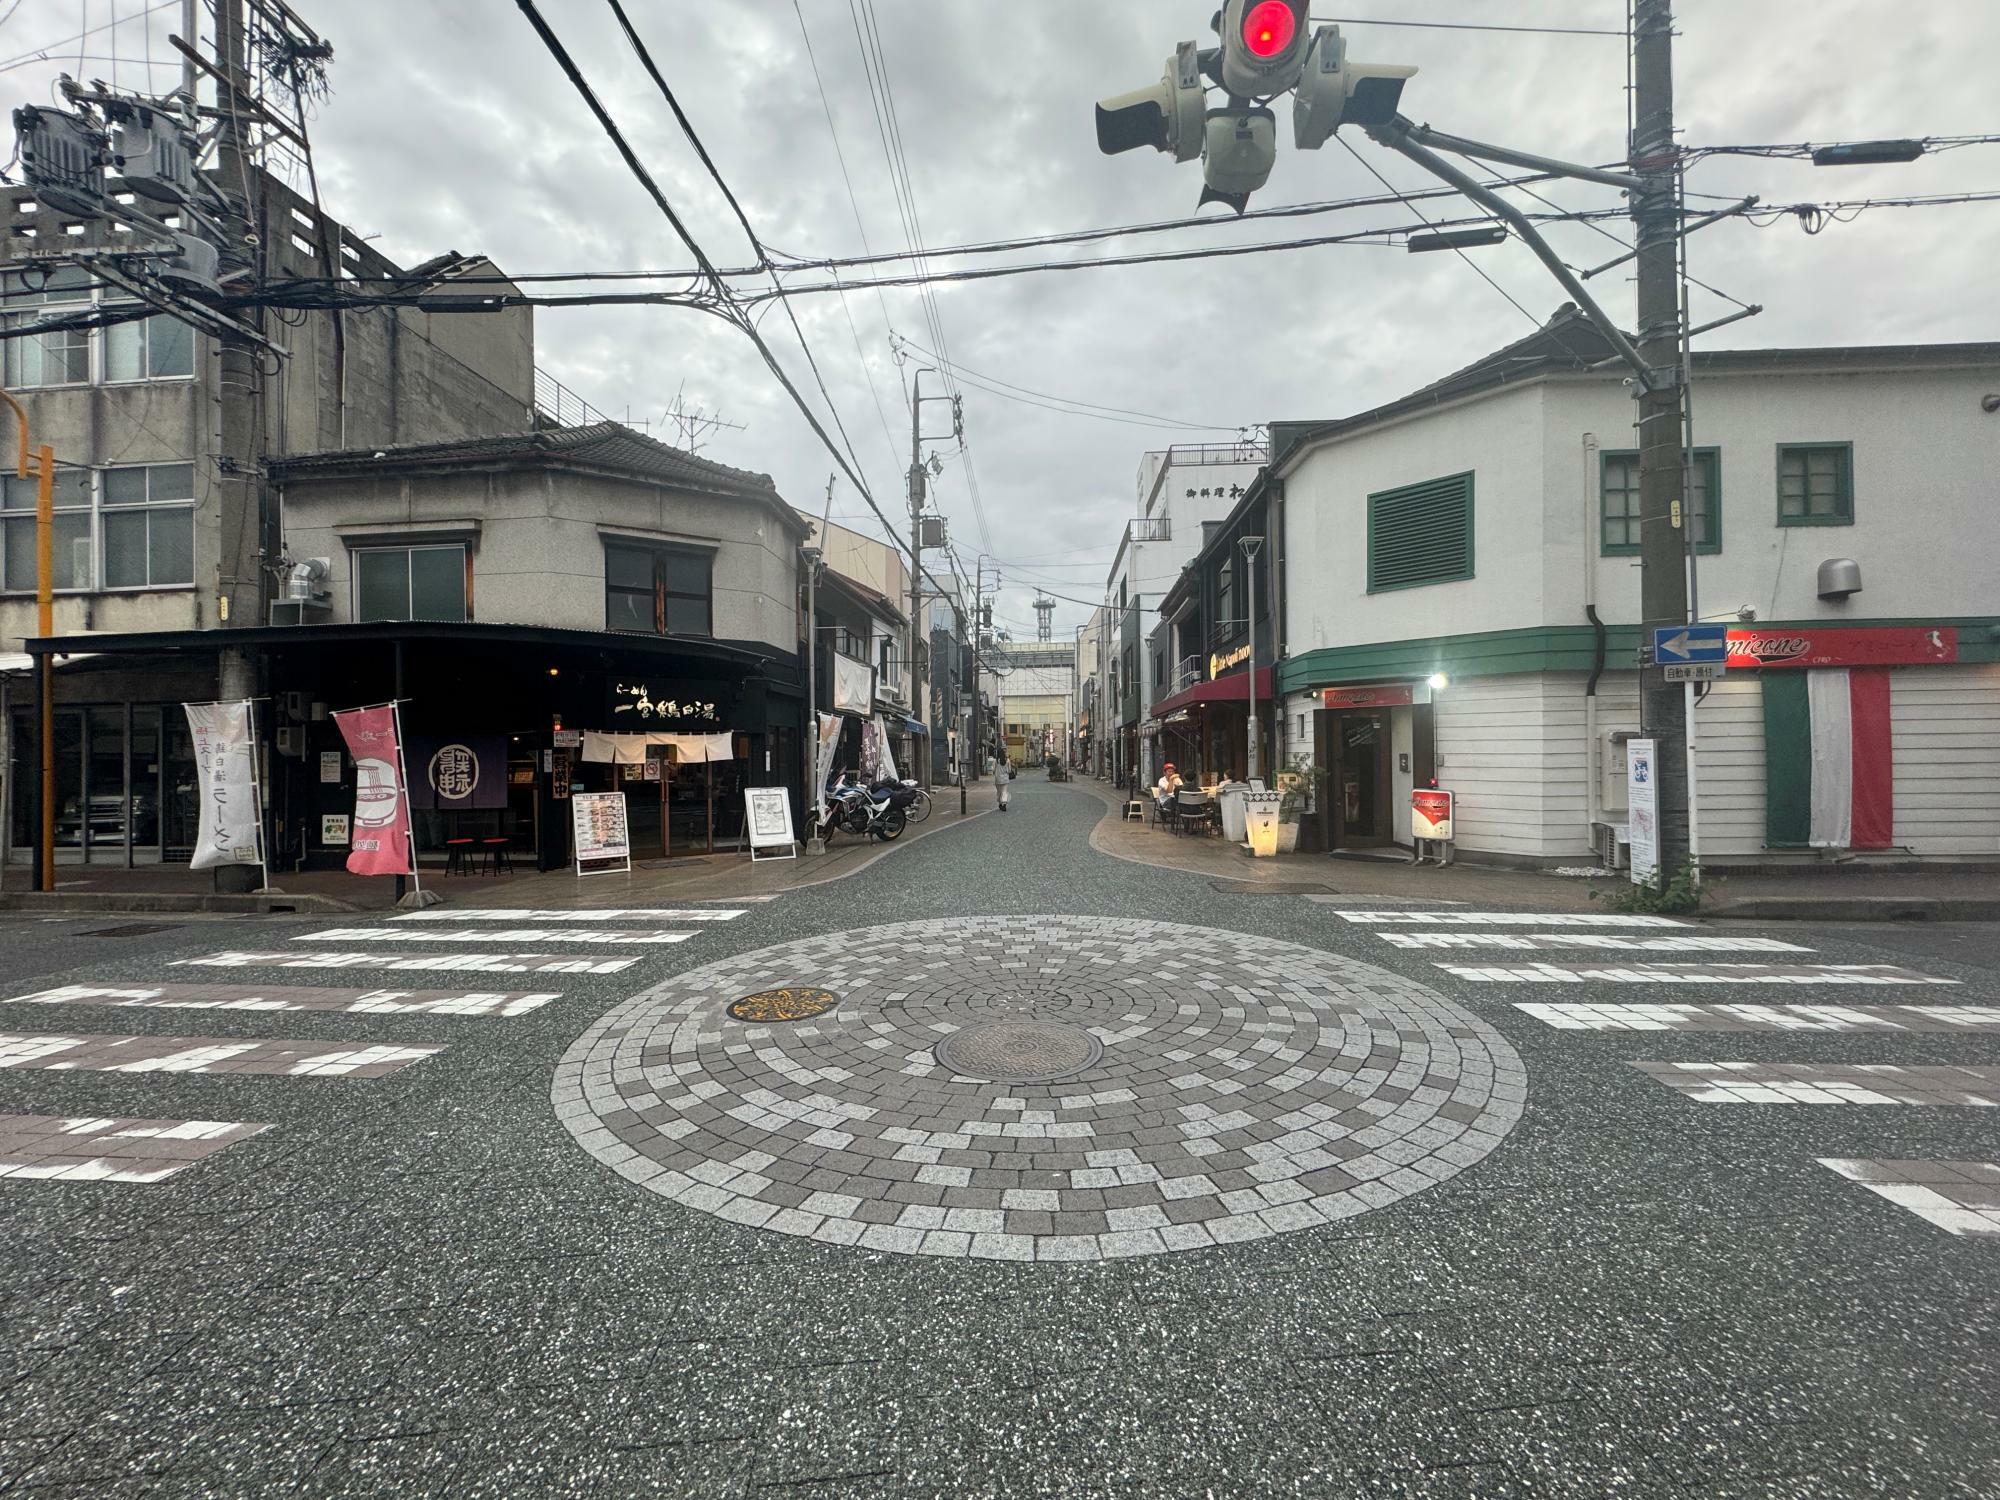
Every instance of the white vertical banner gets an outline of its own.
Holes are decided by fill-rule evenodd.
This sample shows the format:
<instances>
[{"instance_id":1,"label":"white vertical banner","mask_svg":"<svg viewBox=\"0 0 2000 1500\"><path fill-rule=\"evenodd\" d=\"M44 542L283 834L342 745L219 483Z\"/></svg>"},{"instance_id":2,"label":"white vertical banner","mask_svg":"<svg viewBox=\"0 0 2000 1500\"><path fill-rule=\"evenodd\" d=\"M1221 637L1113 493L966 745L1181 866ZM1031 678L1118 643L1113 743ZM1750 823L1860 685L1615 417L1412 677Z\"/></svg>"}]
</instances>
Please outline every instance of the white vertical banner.
<instances>
[{"instance_id":1,"label":"white vertical banner","mask_svg":"<svg viewBox=\"0 0 2000 1500\"><path fill-rule=\"evenodd\" d=\"M828 779L831 775L843 725L843 719L838 714L818 713L814 763L814 805L816 811L824 811Z\"/></svg>"},{"instance_id":2,"label":"white vertical banner","mask_svg":"<svg viewBox=\"0 0 2000 1500\"><path fill-rule=\"evenodd\" d=\"M885 718L877 714L872 725L877 747L877 761L876 774L880 780L894 781L899 779L899 774L892 751L889 732Z\"/></svg>"},{"instance_id":3,"label":"white vertical banner","mask_svg":"<svg viewBox=\"0 0 2000 1500\"><path fill-rule=\"evenodd\" d=\"M261 808L255 769L255 741L250 701L183 704L189 721L199 785L199 809L191 869L203 869L232 864L262 865Z\"/></svg>"},{"instance_id":4,"label":"white vertical banner","mask_svg":"<svg viewBox=\"0 0 2000 1500\"><path fill-rule=\"evenodd\" d=\"M1657 801L1655 740L1646 738L1627 740L1626 745L1630 881L1636 885L1654 883L1659 871L1658 805Z\"/></svg>"}]
</instances>

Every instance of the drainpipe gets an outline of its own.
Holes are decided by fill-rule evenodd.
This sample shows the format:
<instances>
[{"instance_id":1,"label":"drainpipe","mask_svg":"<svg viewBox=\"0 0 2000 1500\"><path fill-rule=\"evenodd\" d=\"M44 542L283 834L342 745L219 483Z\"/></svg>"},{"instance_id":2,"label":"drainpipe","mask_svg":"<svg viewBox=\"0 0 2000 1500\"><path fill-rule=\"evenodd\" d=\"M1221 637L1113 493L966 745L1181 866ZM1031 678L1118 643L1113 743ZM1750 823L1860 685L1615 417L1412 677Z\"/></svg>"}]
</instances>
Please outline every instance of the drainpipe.
<instances>
[{"instance_id":1,"label":"drainpipe","mask_svg":"<svg viewBox=\"0 0 2000 1500\"><path fill-rule=\"evenodd\" d=\"M1596 827L1601 818L1602 763L1597 714L1597 688L1606 663L1607 631L1596 610L1595 577L1597 558L1589 544L1594 531L1593 501L1596 487L1593 481L1593 463L1599 447L1593 432L1582 435L1582 518L1583 588L1584 612L1595 633L1592 669L1586 686L1584 710L1585 761L1587 780L1587 834L1594 851Z\"/></svg>"}]
</instances>

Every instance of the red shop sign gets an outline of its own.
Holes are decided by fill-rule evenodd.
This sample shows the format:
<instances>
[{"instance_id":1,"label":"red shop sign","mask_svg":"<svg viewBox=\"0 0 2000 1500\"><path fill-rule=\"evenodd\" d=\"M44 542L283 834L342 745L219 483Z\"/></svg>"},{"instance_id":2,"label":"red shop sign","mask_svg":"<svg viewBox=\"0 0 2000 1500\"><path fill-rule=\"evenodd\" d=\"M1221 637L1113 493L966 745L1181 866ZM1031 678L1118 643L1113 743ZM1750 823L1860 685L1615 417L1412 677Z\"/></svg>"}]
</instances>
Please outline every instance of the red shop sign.
<instances>
[{"instance_id":1,"label":"red shop sign","mask_svg":"<svg viewBox=\"0 0 2000 1500\"><path fill-rule=\"evenodd\" d=\"M1413 703L1413 687L1407 683L1346 688L1328 688L1323 690L1324 707L1328 709L1355 709L1409 705Z\"/></svg>"},{"instance_id":2,"label":"red shop sign","mask_svg":"<svg viewBox=\"0 0 2000 1500\"><path fill-rule=\"evenodd\" d=\"M1728 631L1728 665L1733 668L1836 667L1848 666L1953 664L1959 659L1955 627L1799 628L1776 627L1767 629L1732 629Z\"/></svg>"}]
</instances>

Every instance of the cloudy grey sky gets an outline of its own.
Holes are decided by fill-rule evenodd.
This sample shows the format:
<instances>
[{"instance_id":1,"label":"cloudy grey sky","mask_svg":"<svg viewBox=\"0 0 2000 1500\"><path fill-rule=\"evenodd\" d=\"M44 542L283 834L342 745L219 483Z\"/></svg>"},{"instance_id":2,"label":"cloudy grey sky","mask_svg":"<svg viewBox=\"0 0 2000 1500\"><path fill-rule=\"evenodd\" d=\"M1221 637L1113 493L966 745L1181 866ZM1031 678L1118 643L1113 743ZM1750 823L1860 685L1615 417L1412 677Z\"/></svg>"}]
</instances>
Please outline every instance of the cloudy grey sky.
<instances>
[{"instance_id":1,"label":"cloudy grey sky","mask_svg":"<svg viewBox=\"0 0 2000 1500\"><path fill-rule=\"evenodd\" d=\"M986 517L982 532L954 445L937 486L961 557L992 551L1009 583L998 613L1018 634L1032 631L1032 589L1096 598L1147 448L1221 438L1240 424L1341 415L1393 397L1528 331L1529 321L1455 256L1338 246L1182 264L1036 275L936 288L950 354L981 381L1217 427L1216 433L1105 422L965 388L966 423ZM510 272L683 267L689 259L509 0L292 0L336 45L333 90L312 127L327 206L405 264L448 249L489 254ZM1149 83L1178 38L1209 40L1210 0L872 0L924 238L932 246L1175 217L1194 208L1200 169L1149 151L1105 159L1094 148L1092 100ZM627 0L628 9L766 243L799 255L907 248L848 0ZM1991 69L2000 48L2000 7L1987 0L1681 0L1676 64L1683 140L1699 146L2000 130ZM1714 227L1694 241L1694 274L1769 311L1716 335L1718 346L2000 339L2000 204L1873 212L1809 238L1793 223ZM1359 17L1615 29L1625 0L1327 0L1358 58L1418 64L1404 111L1442 128L1591 162L1620 155L1624 116L1622 39L1353 25ZM709 317L670 308L539 312L539 362L601 409L657 419L677 392L745 427L710 439L709 456L773 474L789 499L817 511L832 465L742 338ZM795 299L800 320L879 502L897 513L909 422L888 330L931 345L915 292ZM0 0L0 102L44 99L59 69L141 86L146 55L163 90L179 5L126 0ZM599 0L542 0L543 9L713 259L740 264L748 247ZM1712 159L1692 174L1691 190L1788 201L2000 188L2000 147L1974 147L1895 167L1823 170L1792 162ZM1282 119L1278 166L1255 207L1376 192L1380 186L1344 148L1294 152ZM1410 223L1407 209L1383 209L1110 242L1112 252L1219 244ZM1539 319L1563 299L1525 247L1480 250L1478 264ZM1588 228L1560 227L1557 248L1582 265L1617 252ZM1398 187L1425 186L1414 168L1357 137L1353 144ZM762 324L801 383L809 380L780 313ZM1550 194L1566 206L1616 206L1612 190L1575 185ZM844 480L832 508L847 525L875 527ZM1607 275L1600 292L1629 324L1630 285ZM854 186L851 205L826 119L830 111ZM1086 611L1064 603L1055 620L1065 633ZM1697 293L1698 320L1727 307Z\"/></svg>"}]
</instances>

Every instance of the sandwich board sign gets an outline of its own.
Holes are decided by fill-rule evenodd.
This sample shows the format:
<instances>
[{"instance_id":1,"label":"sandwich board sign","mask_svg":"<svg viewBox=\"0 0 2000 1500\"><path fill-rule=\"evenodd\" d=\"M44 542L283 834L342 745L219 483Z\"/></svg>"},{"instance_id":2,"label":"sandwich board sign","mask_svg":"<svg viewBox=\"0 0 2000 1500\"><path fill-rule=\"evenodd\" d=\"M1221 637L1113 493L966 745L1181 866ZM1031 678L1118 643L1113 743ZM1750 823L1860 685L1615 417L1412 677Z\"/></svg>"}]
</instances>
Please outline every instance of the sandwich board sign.
<instances>
[{"instance_id":1,"label":"sandwich board sign","mask_svg":"<svg viewBox=\"0 0 2000 1500\"><path fill-rule=\"evenodd\" d=\"M577 876L602 873L631 872L631 855L624 794L620 792L597 793L579 792L571 796L573 827L573 857Z\"/></svg>"},{"instance_id":2,"label":"sandwich board sign","mask_svg":"<svg viewBox=\"0 0 2000 1500\"><path fill-rule=\"evenodd\" d=\"M797 858L797 843L792 824L789 792L783 787L744 788L747 836L752 862L762 859Z\"/></svg>"}]
</instances>

